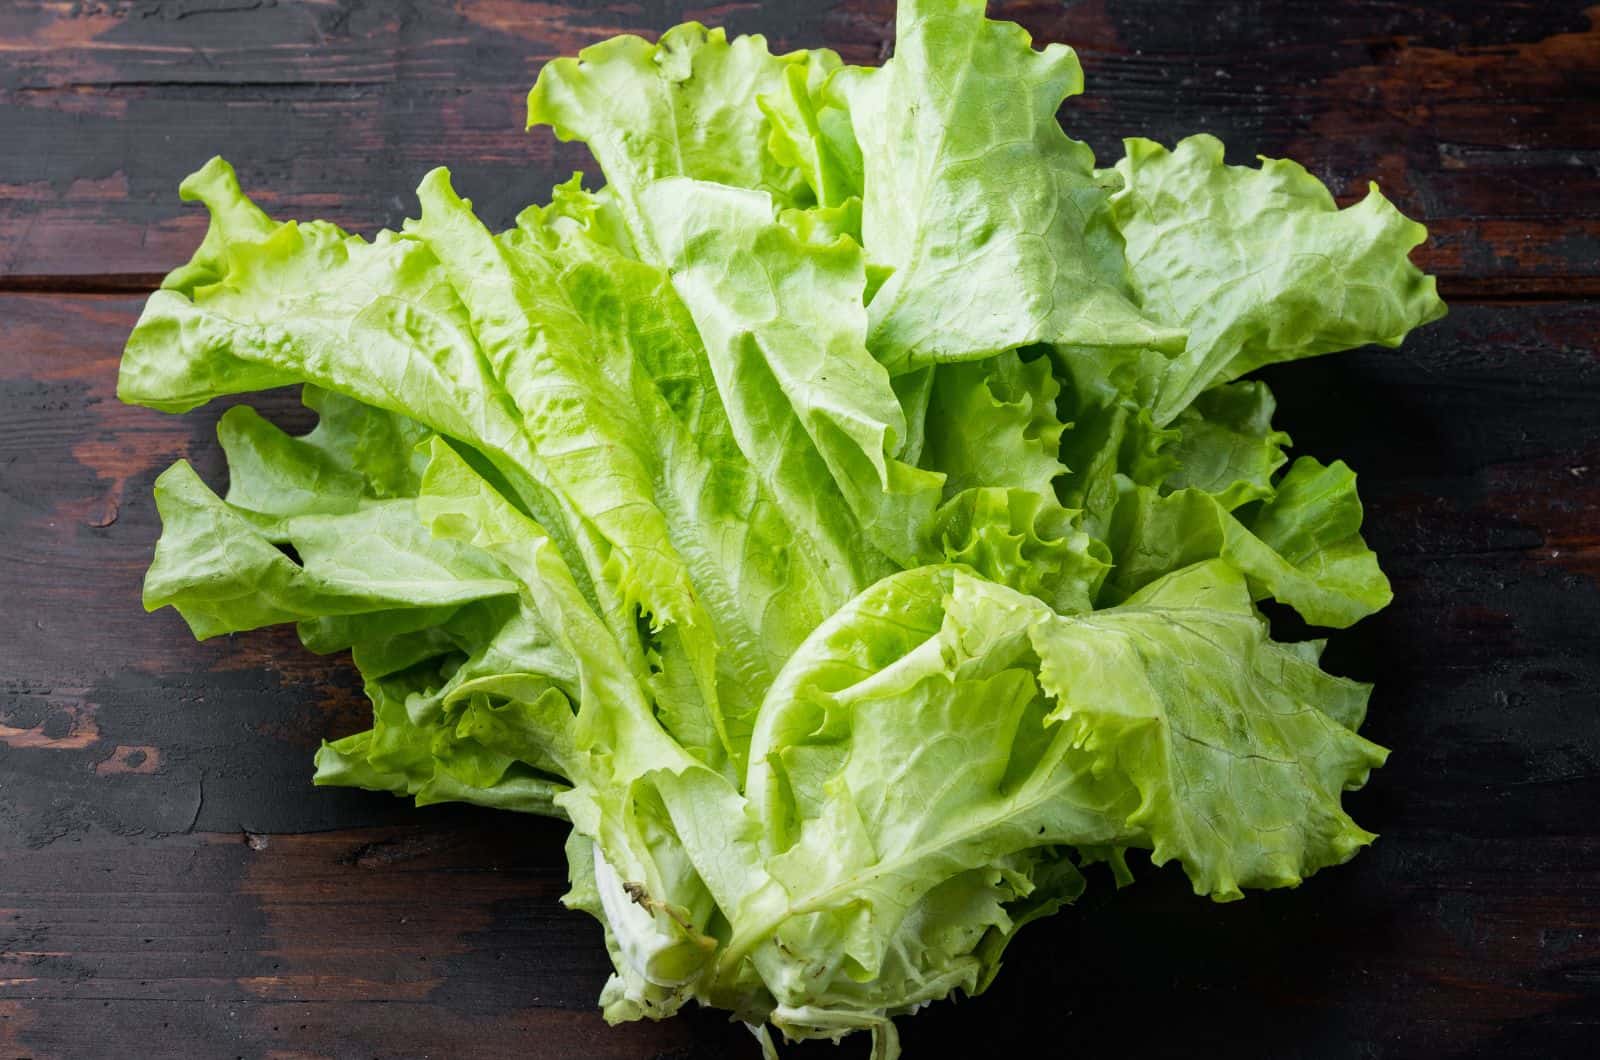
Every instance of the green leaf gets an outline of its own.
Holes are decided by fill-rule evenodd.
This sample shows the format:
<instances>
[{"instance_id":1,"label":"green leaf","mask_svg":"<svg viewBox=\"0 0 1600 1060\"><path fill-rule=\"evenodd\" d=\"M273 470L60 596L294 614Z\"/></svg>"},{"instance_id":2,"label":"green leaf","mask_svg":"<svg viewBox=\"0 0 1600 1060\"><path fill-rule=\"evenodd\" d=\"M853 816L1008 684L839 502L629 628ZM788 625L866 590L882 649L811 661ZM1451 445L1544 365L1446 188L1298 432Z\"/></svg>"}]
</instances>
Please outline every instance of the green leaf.
<instances>
[{"instance_id":1,"label":"green leaf","mask_svg":"<svg viewBox=\"0 0 1600 1060\"><path fill-rule=\"evenodd\" d=\"M1233 515L1212 495L1190 488L1161 497L1154 489L1122 480L1122 493L1105 536L1117 563L1107 582L1103 602L1120 600L1172 570L1220 556L1248 577L1252 593L1258 599L1270 596L1294 608L1308 623L1344 628L1387 605L1393 597L1388 581L1359 533L1363 515L1353 472L1340 461L1326 467L1309 457L1299 458L1276 486L1272 499Z\"/></svg>"},{"instance_id":2,"label":"green leaf","mask_svg":"<svg viewBox=\"0 0 1600 1060\"><path fill-rule=\"evenodd\" d=\"M808 63L790 63L784 70L783 90L756 98L772 127L768 146L773 159L802 173L819 207L836 207L862 194L862 159L845 111L827 106L826 89L829 80L841 66L837 56L826 50L807 53Z\"/></svg>"},{"instance_id":3,"label":"green leaf","mask_svg":"<svg viewBox=\"0 0 1600 1060\"><path fill-rule=\"evenodd\" d=\"M1062 508L1053 497L1026 490L976 486L952 497L938 512L938 539L945 560L969 567L988 578L1039 598L1065 614L1090 609L1112 564L1105 545L1079 528L1078 513Z\"/></svg>"},{"instance_id":4,"label":"green leaf","mask_svg":"<svg viewBox=\"0 0 1600 1060\"><path fill-rule=\"evenodd\" d=\"M716 630L676 543L661 493L682 482L670 482L659 458L659 408L632 385L631 363L608 365L593 356L595 336L562 287L556 269L540 254L519 254L495 239L454 192L443 170L434 170L419 189L424 216L409 229L431 248L466 310L479 347L520 414L523 429L561 493L604 544L606 565L597 579L610 585L611 625L624 628L636 613L649 620L652 634L670 637L681 647L692 676L673 707L684 718L677 732L694 751L714 762L739 753L718 699ZM694 506L698 496L677 497L679 510ZM650 292L652 277L644 276L644 295Z\"/></svg>"},{"instance_id":5,"label":"green leaf","mask_svg":"<svg viewBox=\"0 0 1600 1060\"><path fill-rule=\"evenodd\" d=\"M1069 429L1063 434L1062 457L1070 469L1059 489L1064 503L1083 513L1082 526L1093 536L1114 545L1110 524L1129 482L1154 485L1167 479L1177 468L1171 448L1178 434L1155 427L1148 408L1126 398L1101 406L1080 406Z\"/></svg>"},{"instance_id":6,"label":"green leaf","mask_svg":"<svg viewBox=\"0 0 1600 1060\"><path fill-rule=\"evenodd\" d=\"M1041 662L1040 683L1057 701L1053 714L1102 768L1116 771L1138 791L1140 802L1125 824L1147 835L1154 862L1181 861L1197 892L1224 901L1242 897L1241 887L1292 887L1319 868L1344 862L1372 840L1339 806L1342 791L1361 786L1387 752L1356 735L1339 716L1353 696L1365 700L1366 688L1325 674L1298 649L1268 640L1265 621L1255 613L1244 579L1224 561L1210 561L1169 574L1114 609L1048 622L1032 634Z\"/></svg>"},{"instance_id":7,"label":"green leaf","mask_svg":"<svg viewBox=\"0 0 1600 1060\"><path fill-rule=\"evenodd\" d=\"M941 365L935 370L927 418L926 465L944 472L947 496L975 486L1010 486L1045 496L1053 495L1055 479L1066 471L1060 460L1060 441L1064 426L1057 417L1056 402L1060 387L1045 356L1024 360L1014 351L986 361Z\"/></svg>"},{"instance_id":8,"label":"green leaf","mask_svg":"<svg viewBox=\"0 0 1600 1060\"><path fill-rule=\"evenodd\" d=\"M992 929L1011 927L1003 905L1033 889L1013 856L1070 837L1117 839L1117 818L1067 742L1044 727L1047 708L1029 664L1028 625L1051 613L1038 601L960 574L956 568L930 566L885 578L822 625L781 674L764 706L755 736L747 792L765 835L768 869L777 886L754 887L731 915L732 934L717 967L725 977L748 957L777 1001L772 1022L793 1036L827 1028L879 1026L890 1016L958 987L973 991L986 969L975 950Z\"/></svg>"},{"instance_id":9,"label":"green leaf","mask_svg":"<svg viewBox=\"0 0 1600 1060\"><path fill-rule=\"evenodd\" d=\"M1131 299L1122 276L1119 241L1109 222L1105 190L1095 179L1090 148L1065 136L1055 116L1061 102L1082 90L1082 74L1073 50L1057 43L1035 52L1028 34L1016 25L986 20L983 0L905 0L898 9L896 54L879 69L844 68L834 77L830 89L846 110L863 158L863 236L870 260L891 273L872 300L869 346L894 373L935 362L980 359L1037 341L1109 346L1181 345L1181 333L1146 320Z\"/></svg>"},{"instance_id":10,"label":"green leaf","mask_svg":"<svg viewBox=\"0 0 1600 1060\"><path fill-rule=\"evenodd\" d=\"M655 45L636 36L622 35L545 65L528 97L527 126L550 125L562 140L583 140L598 160L639 248L654 256L653 211L640 200L645 189L658 179L684 177L768 192L781 206L808 205L815 201L802 173L803 160L797 156L798 141L787 135L777 155L772 151L773 126L768 113L782 113L788 132L805 119L794 110L790 71L805 84L838 66L838 56L826 51L772 57L762 36L742 36L729 43L723 30L689 23L669 29Z\"/></svg>"},{"instance_id":11,"label":"green leaf","mask_svg":"<svg viewBox=\"0 0 1600 1060\"><path fill-rule=\"evenodd\" d=\"M1342 791L1360 785L1385 753L1353 733L1367 688L1321 673L1311 647L1270 642L1242 577L1224 562L1211 560L1165 577L1115 609L1060 616L1037 600L949 567L919 568L883 579L823 624L780 675L760 713L743 805L730 788L684 837L705 878L732 870L714 893L730 924L710 991L752 966L773 997L772 1023L795 1037L843 1027L872 1027L929 997L984 985L1020 921L1071 899L1082 885L1059 848L1149 846L1158 862L1180 859L1199 892L1230 900L1245 886L1289 886L1371 841L1339 807Z\"/></svg>"},{"instance_id":12,"label":"green leaf","mask_svg":"<svg viewBox=\"0 0 1600 1060\"><path fill-rule=\"evenodd\" d=\"M1169 490L1195 488L1212 495L1229 512L1247 503L1273 496L1272 478L1287 459L1282 450L1291 443L1288 435L1270 426L1276 403L1265 383L1255 381L1221 385L1203 393L1173 421L1178 434L1168 454L1176 465L1162 485Z\"/></svg>"},{"instance_id":13,"label":"green leaf","mask_svg":"<svg viewBox=\"0 0 1600 1060\"><path fill-rule=\"evenodd\" d=\"M903 566L928 557L931 519L943 478L899 460L908 433L905 415L887 374L865 347L864 260L859 248L845 240L823 246L799 240L789 228L776 222L768 195L680 179L656 183L645 197L653 214L664 219L659 237L677 289L702 336L721 393L731 408L741 448L756 466L770 465L772 446L796 450L794 476L815 482L820 472L832 480L871 544Z\"/></svg>"},{"instance_id":14,"label":"green leaf","mask_svg":"<svg viewBox=\"0 0 1600 1060\"><path fill-rule=\"evenodd\" d=\"M723 400L715 367L667 272L619 255L594 228L604 209L591 211L585 224L553 227L549 217L524 216L516 232L498 238L518 270L538 282L539 300L554 300L579 327L557 331L544 324L546 342L564 337L566 357L596 360L584 382L585 408L601 402L617 405L631 435L623 442L650 474L656 501L716 628L722 679L731 690L750 689L752 710L777 667L815 625L880 571L881 558L860 556L859 531L806 441L774 446L762 429L763 401L777 414L787 402L776 388L760 393L753 379L740 380ZM747 738L748 724L735 718L729 723ZM527 316L543 321L534 301Z\"/></svg>"},{"instance_id":15,"label":"green leaf","mask_svg":"<svg viewBox=\"0 0 1600 1060\"><path fill-rule=\"evenodd\" d=\"M531 449L509 397L490 376L472 332L470 318L426 243L384 231L371 244L323 222L271 224L241 193L231 167L217 158L183 184L186 198L202 200L211 212L211 228L187 275L205 275L211 282L182 287L169 284L150 298L124 350L117 390L122 400L168 411L186 411L219 396L308 382L477 446L486 460L516 484L519 501L535 511L567 555L577 557L579 545L569 533L563 500L550 490L548 473Z\"/></svg>"},{"instance_id":16,"label":"green leaf","mask_svg":"<svg viewBox=\"0 0 1600 1060\"><path fill-rule=\"evenodd\" d=\"M515 583L487 556L430 537L418 520L413 502L402 500L372 503L348 514L304 514L262 526L216 496L182 460L158 477L155 498L165 527L143 587L147 611L173 605L199 638L327 615L352 614L402 607L442 607L517 591Z\"/></svg>"},{"instance_id":17,"label":"green leaf","mask_svg":"<svg viewBox=\"0 0 1600 1060\"><path fill-rule=\"evenodd\" d=\"M592 839L605 870L598 881L608 923L641 980L681 988L694 977L684 967L700 965L710 956L703 932L715 906L668 823L667 812L651 778L658 773L711 773L657 721L647 690L648 684L627 660L625 648L591 609L547 533L512 506L447 445L434 441L419 507L434 535L471 544L500 558L521 579L526 605L536 611L575 667L578 710L559 742L547 737L541 742L561 752L563 773L574 785L556 801L578 830ZM629 883L648 901L623 895Z\"/></svg>"},{"instance_id":18,"label":"green leaf","mask_svg":"<svg viewBox=\"0 0 1600 1060\"><path fill-rule=\"evenodd\" d=\"M1126 140L1126 157L1116 165L1124 186L1111 197L1111 213L1126 243L1128 270L1139 305L1152 319L1189 331L1188 347L1165 379L1154 419L1165 425L1203 390L1267 364L1354 348L1371 342L1396 347L1410 330L1444 315L1433 280L1409 262L1407 254L1427 237L1423 226L1404 218L1374 187L1360 203L1340 211L1326 188L1297 163L1263 158L1260 169L1225 166L1221 142L1202 134L1181 141L1173 152L1143 138Z\"/></svg>"}]
</instances>

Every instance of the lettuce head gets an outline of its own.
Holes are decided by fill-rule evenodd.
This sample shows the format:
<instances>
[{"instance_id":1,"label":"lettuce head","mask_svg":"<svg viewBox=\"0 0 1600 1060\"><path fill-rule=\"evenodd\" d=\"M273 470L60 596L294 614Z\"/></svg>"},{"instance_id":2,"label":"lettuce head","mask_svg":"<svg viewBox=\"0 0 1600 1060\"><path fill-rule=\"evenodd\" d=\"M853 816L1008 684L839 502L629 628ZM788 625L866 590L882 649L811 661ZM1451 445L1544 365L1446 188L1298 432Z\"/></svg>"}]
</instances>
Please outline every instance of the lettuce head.
<instances>
[{"instance_id":1,"label":"lettuce head","mask_svg":"<svg viewBox=\"0 0 1600 1060\"><path fill-rule=\"evenodd\" d=\"M1236 168L1207 135L1166 147L1137 138L1106 168L1057 119L1083 80L1074 52L985 17L983 0L901 0L895 54L878 69L850 67L828 50L772 55L763 39L683 24L654 42L623 35L546 66L528 98L528 122L591 148L605 182L572 178L501 233L484 226L441 168L422 179L418 218L369 240L324 222L277 221L253 204L219 158L181 185L212 217L200 248L153 293L125 349L118 391L125 401L179 413L226 395L297 385L319 423L295 437L240 405L219 421L230 481L221 496L180 460L154 486L164 528L143 588L146 607L174 606L200 638L292 621L312 652L349 652L373 705L372 728L321 747L314 781L555 816L569 821L570 906L598 918L616 971L599 999L609 1020L668 1017L689 1000L729 1010L763 1041L870 1033L884 1058L897 1052L893 1017L990 983L1015 932L1079 896L1087 864L1108 862L1122 881L1130 847L1182 868L1197 894L1226 902L1345 861L1373 839L1340 806L1387 753L1359 735L1369 689L1320 668L1321 641L1278 643L1257 605L1271 597L1316 626L1347 627L1390 601L1389 584L1361 536L1362 509L1349 467L1289 456L1258 366L1402 338L1444 312L1432 282L1407 260L1425 234L1376 191L1342 210L1315 177L1288 160Z\"/></svg>"}]
</instances>

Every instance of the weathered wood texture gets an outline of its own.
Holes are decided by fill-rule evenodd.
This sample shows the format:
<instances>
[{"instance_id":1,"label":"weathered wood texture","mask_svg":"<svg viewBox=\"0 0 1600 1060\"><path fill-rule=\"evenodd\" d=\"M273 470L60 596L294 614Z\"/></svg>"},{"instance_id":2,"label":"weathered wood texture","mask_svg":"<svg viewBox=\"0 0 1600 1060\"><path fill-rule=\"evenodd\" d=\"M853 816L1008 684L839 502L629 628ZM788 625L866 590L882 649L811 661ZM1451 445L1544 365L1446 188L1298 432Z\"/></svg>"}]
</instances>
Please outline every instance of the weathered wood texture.
<instances>
[{"instance_id":1,"label":"weathered wood texture","mask_svg":"<svg viewBox=\"0 0 1600 1060\"><path fill-rule=\"evenodd\" d=\"M17 284L71 276L83 283L138 283L185 258L204 222L175 199L177 181L215 152L229 157L268 207L287 216L323 216L362 231L395 224L414 209L412 191L427 168L446 163L489 219L502 221L588 160L582 149L522 131L522 95L544 61L621 30L658 30L686 16L768 34L779 46L830 44L855 61L874 61L893 37L890 0L698 4L661 0L636 4L497 0L283 3L193 0L87 3L65 0L14 0L0 8L0 269ZM1600 293L1600 127L1592 101L1600 96L1600 9L1538 0L1428 4L1352 0L1337 4L1029 0L995 5L1045 38L1076 45L1087 71L1088 93L1063 109L1068 128L1113 160L1126 134L1170 140L1199 130L1217 133L1241 162L1260 154L1294 156L1349 198L1376 179L1435 235L1420 259L1446 276L1446 294Z\"/></svg>"},{"instance_id":2,"label":"weathered wood texture","mask_svg":"<svg viewBox=\"0 0 1600 1060\"><path fill-rule=\"evenodd\" d=\"M194 643L174 614L144 615L137 590L158 526L149 491L155 474L180 455L219 482L214 408L177 419L117 404L115 360L151 278L187 256L203 223L173 192L181 174L220 151L276 212L329 217L364 231L400 221L422 171L444 161L491 218L503 220L584 157L520 127L521 95L541 61L623 28L661 29L685 14L873 60L890 34L889 3L608 4L461 0L452 3L18 2L0 5L0 1057L752 1057L753 1042L713 1014L608 1030L592 1008L606 965L595 925L562 909L561 829L555 823L309 787L309 755L318 739L362 727L365 704L347 666L305 654L286 630ZM1369 732L1397 754L1350 805L1382 838L1372 851L1298 889L1220 907L1193 899L1177 872L1145 870L1137 886L1115 894L1103 879L1080 907L1027 930L992 992L906 1021L910 1056L1003 1054L1039 1035L1055 1049L1139 1056L1591 1056L1600 1023L1600 304L1600 216L1600 12L1563 4L1210 4L1180 0L1064 4L1000 4L1041 37L1079 46L1090 89L1063 117L1107 157L1121 134L1219 133L1241 161L1258 152L1299 157L1350 197L1372 176L1436 234L1424 258L1457 301L1450 316L1397 351L1367 351L1272 370L1283 422L1305 453L1344 457L1361 472L1369 534L1395 581L1396 604L1330 647L1332 667L1378 683ZM305 422L288 394L256 402L280 422Z\"/></svg>"}]
</instances>

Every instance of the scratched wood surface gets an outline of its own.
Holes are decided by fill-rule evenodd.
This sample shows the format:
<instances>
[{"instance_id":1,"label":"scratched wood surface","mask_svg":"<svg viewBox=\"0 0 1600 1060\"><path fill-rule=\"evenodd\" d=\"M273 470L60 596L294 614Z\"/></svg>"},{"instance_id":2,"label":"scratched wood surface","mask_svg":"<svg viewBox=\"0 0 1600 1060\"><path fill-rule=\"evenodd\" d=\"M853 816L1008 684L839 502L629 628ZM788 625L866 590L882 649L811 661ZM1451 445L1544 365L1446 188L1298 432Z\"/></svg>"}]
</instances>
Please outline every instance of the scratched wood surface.
<instances>
[{"instance_id":1,"label":"scratched wood surface","mask_svg":"<svg viewBox=\"0 0 1600 1060\"><path fill-rule=\"evenodd\" d=\"M216 408L174 419L114 402L115 361L146 289L193 248L204 222L174 194L181 175L221 152L275 213L326 217L367 232L413 213L411 190L426 168L445 162L491 221L501 221L586 160L581 151L520 130L521 97L542 61L621 30L656 31L687 16L875 62L891 34L891 4L877 1L741 3L289 0L11 0L0 5L0 1057L753 1057L751 1039L711 1013L609 1030L592 1007L607 967L595 926L562 908L561 827L551 822L309 787L309 755L319 739L363 727L364 700L347 666L306 655L283 630L194 644L174 614L143 615L137 586L159 527L149 495L155 474L181 455L217 481ZM1370 536L1395 581L1395 606L1333 641L1331 666L1378 684L1369 732L1397 753L1350 806L1382 840L1352 864L1288 891L1220 907L1194 900L1176 872L1150 871L1120 894L1101 883L1080 906L1026 931L994 990L905 1021L911 1057L1035 1051L1257 1057L1589 1056L1600 1032L1600 9L1556 2L1270 4L1181 0L1034 1L995 5L1037 35L1079 48L1089 92L1062 113L1072 131L1112 158L1120 136L1217 132L1239 162L1259 153L1297 157L1348 199L1373 179L1435 235L1417 257L1439 273L1453 313L1398 351L1361 351L1269 373L1299 451L1346 458L1361 472ZM256 402L283 423L304 422L287 397Z\"/></svg>"}]
</instances>

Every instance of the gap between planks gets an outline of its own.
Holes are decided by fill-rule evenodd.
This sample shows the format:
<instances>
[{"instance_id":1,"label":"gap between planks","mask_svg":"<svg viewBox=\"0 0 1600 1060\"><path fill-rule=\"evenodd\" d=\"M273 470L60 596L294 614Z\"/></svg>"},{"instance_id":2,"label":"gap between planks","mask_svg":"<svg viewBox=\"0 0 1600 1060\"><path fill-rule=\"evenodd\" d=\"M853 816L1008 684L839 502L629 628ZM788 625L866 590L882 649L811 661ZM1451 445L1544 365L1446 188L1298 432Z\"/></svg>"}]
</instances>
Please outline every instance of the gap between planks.
<instances>
[{"instance_id":1,"label":"gap between planks","mask_svg":"<svg viewBox=\"0 0 1600 1060\"><path fill-rule=\"evenodd\" d=\"M1600 300L1600 275L1507 277L1480 278L1455 276L1438 277L1439 295L1449 304L1518 304ZM161 273L130 273L104 274L0 275L0 294L111 295L147 295L159 287L163 278Z\"/></svg>"}]
</instances>

